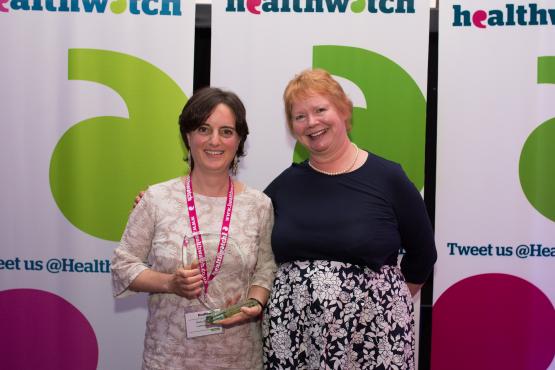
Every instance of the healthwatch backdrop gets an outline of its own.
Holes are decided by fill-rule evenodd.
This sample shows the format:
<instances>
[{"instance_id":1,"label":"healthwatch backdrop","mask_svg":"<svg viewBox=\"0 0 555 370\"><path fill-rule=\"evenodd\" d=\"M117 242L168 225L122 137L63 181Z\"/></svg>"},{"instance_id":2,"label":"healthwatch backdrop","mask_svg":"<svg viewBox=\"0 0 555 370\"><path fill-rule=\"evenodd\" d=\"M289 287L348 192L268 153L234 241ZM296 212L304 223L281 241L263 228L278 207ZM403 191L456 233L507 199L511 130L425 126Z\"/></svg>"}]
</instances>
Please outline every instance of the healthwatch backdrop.
<instances>
[{"instance_id":1,"label":"healthwatch backdrop","mask_svg":"<svg viewBox=\"0 0 555 370\"><path fill-rule=\"evenodd\" d=\"M0 0L0 32L3 36L0 63L0 170L2 174L0 218L0 367L4 369L108 369L139 369L146 316L146 295L116 301L112 298L110 278L110 259L124 228L135 193L149 184L183 174L185 153L179 141L177 117L192 90L195 2L180 0Z\"/></svg>"},{"instance_id":2,"label":"healthwatch backdrop","mask_svg":"<svg viewBox=\"0 0 555 370\"><path fill-rule=\"evenodd\" d=\"M491 370L536 370L555 369L555 176L555 2L551 0L529 2L515 1L446 0L441 2L439 35L438 130L436 220L436 238L439 255L434 282L432 370Z\"/></svg>"},{"instance_id":3,"label":"healthwatch backdrop","mask_svg":"<svg viewBox=\"0 0 555 370\"><path fill-rule=\"evenodd\" d=\"M353 127L350 138L359 146L401 164L411 179L420 190L423 186L425 130L425 104L429 27L429 1L425 0L297 0L293 1L247 0L219 0L212 3L212 37L211 84L235 90L246 104L250 133L247 143L247 155L240 166L239 177L252 186L263 189L294 160L306 159L307 155L289 134L283 109L282 93L289 80L304 69L315 67L326 69L339 80L354 103Z\"/></svg>"},{"instance_id":4,"label":"healthwatch backdrop","mask_svg":"<svg viewBox=\"0 0 555 370\"><path fill-rule=\"evenodd\" d=\"M282 93L289 80L302 70L313 67L324 68L337 77L355 104L351 137L359 146L402 164L412 181L422 190L424 171L425 116L429 19L429 3L425 0L395 0L389 1L367 0L219 0L212 3L212 38L211 81L212 85L227 87L238 93L246 105L251 134L248 141L247 155L240 167L240 177L252 186L263 189L294 160L305 159L308 155L297 147L288 130L283 109Z\"/></svg>"}]
</instances>

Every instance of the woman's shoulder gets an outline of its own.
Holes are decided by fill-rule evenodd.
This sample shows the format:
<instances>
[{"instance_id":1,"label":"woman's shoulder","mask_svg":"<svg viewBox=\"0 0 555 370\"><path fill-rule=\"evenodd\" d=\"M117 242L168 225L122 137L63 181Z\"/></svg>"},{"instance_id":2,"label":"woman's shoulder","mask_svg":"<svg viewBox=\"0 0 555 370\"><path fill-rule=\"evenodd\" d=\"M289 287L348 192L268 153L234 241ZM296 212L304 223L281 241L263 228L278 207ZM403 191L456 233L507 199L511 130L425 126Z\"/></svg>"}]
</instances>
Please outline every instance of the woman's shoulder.
<instances>
[{"instance_id":1,"label":"woman's shoulder","mask_svg":"<svg viewBox=\"0 0 555 370\"><path fill-rule=\"evenodd\" d=\"M308 165L306 161L299 163L293 163L274 178L266 188L264 192L272 198L274 194L277 189L282 189L286 187L291 184L297 186L303 182L303 178L309 172L307 171Z\"/></svg>"},{"instance_id":2,"label":"woman's shoulder","mask_svg":"<svg viewBox=\"0 0 555 370\"><path fill-rule=\"evenodd\" d=\"M392 171L396 171L400 168L400 164L394 161L385 158L369 151L367 151L368 157L366 164L369 166L381 169L387 171L387 170Z\"/></svg>"},{"instance_id":3,"label":"woman's shoulder","mask_svg":"<svg viewBox=\"0 0 555 370\"><path fill-rule=\"evenodd\" d=\"M184 189L181 180L183 178L175 178L162 182L153 184L144 189L144 193L135 208L135 210L145 210L153 215L158 214L176 208L173 206L177 200L178 202L180 197L184 198ZM138 192L143 190L137 189Z\"/></svg>"},{"instance_id":4,"label":"woman's shoulder","mask_svg":"<svg viewBox=\"0 0 555 370\"><path fill-rule=\"evenodd\" d=\"M183 177L178 177L172 179L150 185L148 187L145 193L152 197L156 198L161 197L166 197L184 192L184 188Z\"/></svg>"},{"instance_id":5,"label":"woman's shoulder","mask_svg":"<svg viewBox=\"0 0 555 370\"><path fill-rule=\"evenodd\" d=\"M399 176L404 177L404 172L401 165L394 161L385 158L371 152L368 152L368 157L365 163L362 167L366 173L370 173L374 176L378 176L385 180L399 178Z\"/></svg>"},{"instance_id":6,"label":"woman's shoulder","mask_svg":"<svg viewBox=\"0 0 555 370\"><path fill-rule=\"evenodd\" d=\"M270 198L263 192L248 185L243 183L243 191L238 195L247 200L255 203L261 206L268 206L271 202Z\"/></svg>"},{"instance_id":7,"label":"woman's shoulder","mask_svg":"<svg viewBox=\"0 0 555 370\"><path fill-rule=\"evenodd\" d=\"M380 185L387 192L393 194L403 193L415 187L412 181L404 170L401 164L384 158L372 153L369 153L368 160L368 164L366 174L369 178L373 178L375 183Z\"/></svg>"}]
</instances>

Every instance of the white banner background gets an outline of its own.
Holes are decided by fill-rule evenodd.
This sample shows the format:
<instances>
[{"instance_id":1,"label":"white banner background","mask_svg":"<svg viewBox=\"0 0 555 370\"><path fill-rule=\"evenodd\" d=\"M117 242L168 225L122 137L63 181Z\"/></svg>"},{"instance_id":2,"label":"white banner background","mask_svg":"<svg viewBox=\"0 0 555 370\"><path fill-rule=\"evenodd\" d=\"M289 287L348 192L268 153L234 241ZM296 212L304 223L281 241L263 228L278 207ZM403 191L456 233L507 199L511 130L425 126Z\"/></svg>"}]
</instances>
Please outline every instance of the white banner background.
<instances>
[{"instance_id":1,"label":"white banner background","mask_svg":"<svg viewBox=\"0 0 555 370\"><path fill-rule=\"evenodd\" d=\"M439 256L434 279L433 369L464 369L471 363L473 369L509 368L520 369L555 369L555 363L549 364L555 350L555 314L552 306L555 299L555 219L541 214L527 199L519 178L519 164L525 142L536 128L555 116L555 84L538 84L538 56L555 56L555 17L546 12L548 25L528 25L531 13L528 2L484 1L447 1L441 3L439 34L438 130L436 212L436 239ZM515 25L494 26L484 19L485 28L479 28L472 20L474 14L478 21L483 16L496 17L501 14L504 23L510 22L510 7L524 6L527 11L519 22L519 15L514 15ZM517 256L518 245L542 244L548 256ZM552 155L546 156L545 150L541 172L553 180L555 163ZM465 278L488 273L508 274L519 278L531 285L499 275L482 276L459 283ZM463 291L474 282L480 287L469 296L463 296ZM500 289L506 286L514 291L509 300L505 301ZM553 1L537 1L537 8L553 8ZM501 246L512 246L512 255L500 256ZM543 317L530 318L540 306L545 308ZM553 147L553 133L545 139L548 146ZM522 296L518 287L531 290ZM453 26L465 21L466 16L468 26ZM525 322L528 328L520 330L520 322ZM459 16L458 7L469 14ZM462 300L465 304L457 305L452 299ZM454 326L467 325L459 332ZM491 294L495 297L490 300L482 297ZM550 201L555 199L552 191ZM464 247L479 247L472 250Z\"/></svg>"},{"instance_id":2,"label":"white banner background","mask_svg":"<svg viewBox=\"0 0 555 370\"><path fill-rule=\"evenodd\" d=\"M422 96L426 95L429 24L429 1L414 1L415 14L386 14L363 12L356 14L350 11L350 2L345 13L274 13L226 12L226 5L237 1L213 1L212 8L211 85L230 89L238 94L246 106L250 132L246 147L247 155L240 164L239 177L249 185L262 190L282 171L292 163L295 142L288 131L283 110L282 94L287 83L295 74L313 66L313 47L317 45L337 45L360 48L377 53L396 63L414 80ZM356 107L369 107L365 94L354 81L337 77ZM354 140L361 147L373 151L372 145L366 141L375 139L390 140L397 146L402 146L394 137L377 139L360 136ZM384 122L359 122L358 125L384 124ZM393 83L383 89L397 88ZM424 112L420 118L424 128ZM418 314L419 302L414 302ZM356 65L356 59L347 61ZM417 149L424 153L423 145ZM423 162L419 171L423 174ZM397 2L390 2L393 8ZM425 135L422 131L422 144Z\"/></svg>"},{"instance_id":3,"label":"white banner background","mask_svg":"<svg viewBox=\"0 0 555 370\"><path fill-rule=\"evenodd\" d=\"M341 13L265 13L255 15L248 12L240 13L225 12L227 1L214 1L212 8L212 36L211 85L230 89L238 94L246 106L251 133L247 142L249 152L240 168L240 178L252 186L263 189L282 171L291 164L295 143L288 131L283 110L282 93L288 81L303 70L313 66L313 45L341 45L365 49L383 55L401 66L414 80L424 95L426 91L429 18L429 3L425 1L414 1L416 12L412 14L371 14L367 12L356 14L351 12ZM356 107L367 107L363 92L352 81L338 78Z\"/></svg>"},{"instance_id":4,"label":"white banner background","mask_svg":"<svg viewBox=\"0 0 555 370\"><path fill-rule=\"evenodd\" d=\"M0 221L0 305L4 314L10 313L11 289L37 289L59 296L75 307L91 325L98 342L98 369L136 369L140 367L146 317L146 295L116 302L112 297L110 273L65 272L27 271L22 260L46 261L52 258L73 258L77 261L109 260L116 243L91 236L72 225L63 215L53 198L49 181L49 167L54 148L64 133L77 122L97 116L130 117L125 102L113 89L96 83L68 80L68 48L87 48L109 50L131 55L153 64L170 76L188 97L192 91L195 2L181 1L181 16L167 16L123 13L114 15L107 6L105 14L10 10L0 14L0 32L4 35L2 47L0 99L2 103L0 133L0 168L2 172ZM4 344L26 336L37 338L38 342L28 341L28 348L18 348L18 353L4 353L5 346L1 347L3 362L9 364L11 356L22 355L42 361L41 368L62 369L77 365L64 363L68 353L52 353L47 357L43 357L47 342L56 338L56 334L37 331L3 332ZM41 302L33 303L40 319L53 320L56 312L40 312ZM67 348L63 341L79 341L79 338L60 338L60 348ZM177 116L169 123L178 135ZM68 319L63 317L55 324L62 328ZM133 137L120 137L121 143L137 139ZM150 8L159 8L161 3L150 3ZM89 368L90 363L83 364L74 368ZM20 259L19 270L15 266L16 258ZM131 207L132 197L127 200ZM98 147L99 152L106 148Z\"/></svg>"}]
</instances>

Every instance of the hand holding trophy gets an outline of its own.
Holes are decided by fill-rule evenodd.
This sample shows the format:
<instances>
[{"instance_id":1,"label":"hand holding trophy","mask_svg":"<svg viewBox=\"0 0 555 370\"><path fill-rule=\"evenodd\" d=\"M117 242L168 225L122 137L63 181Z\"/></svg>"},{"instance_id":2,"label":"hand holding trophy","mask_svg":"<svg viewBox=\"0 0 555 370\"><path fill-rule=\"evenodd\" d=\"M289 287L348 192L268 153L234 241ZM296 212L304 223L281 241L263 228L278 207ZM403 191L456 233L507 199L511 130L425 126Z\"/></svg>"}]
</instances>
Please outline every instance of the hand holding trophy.
<instances>
[{"instance_id":1,"label":"hand holding trophy","mask_svg":"<svg viewBox=\"0 0 555 370\"><path fill-rule=\"evenodd\" d=\"M211 324L227 326L235 325L258 318L263 310L260 301L264 298L246 298L256 296L256 287L249 290L249 286L239 282L248 281L248 271L235 269L233 266L244 264L247 257L233 238L229 238L225 262L222 266L222 274L218 274L209 284L206 293L203 289L202 280L198 267L196 251L192 248L183 250L183 268L178 269L188 276L181 281L188 284L183 286L183 290L188 289L186 297L197 298L202 305L210 311L206 318L207 323ZM217 250L217 245L221 239L218 234L202 233L202 239L208 250ZM215 257L213 253L206 257L206 266L213 266ZM195 241L190 238L185 244L191 246ZM197 269L192 276L188 267ZM190 296L193 291L196 295L194 297ZM193 261L189 266L188 261Z\"/></svg>"},{"instance_id":2,"label":"hand holding trophy","mask_svg":"<svg viewBox=\"0 0 555 370\"><path fill-rule=\"evenodd\" d=\"M222 310L217 309L210 312L210 313L206 318L207 323L228 326L234 325L257 318L262 313L262 306L260 302L254 298L250 298L245 301L233 304Z\"/></svg>"},{"instance_id":3,"label":"hand holding trophy","mask_svg":"<svg viewBox=\"0 0 555 370\"><path fill-rule=\"evenodd\" d=\"M196 298L201 294L203 285L202 278L198 266L198 261L195 261L189 265L185 265L181 268L177 269L175 273L174 273L170 282L170 291L180 296L190 299Z\"/></svg>"}]
</instances>

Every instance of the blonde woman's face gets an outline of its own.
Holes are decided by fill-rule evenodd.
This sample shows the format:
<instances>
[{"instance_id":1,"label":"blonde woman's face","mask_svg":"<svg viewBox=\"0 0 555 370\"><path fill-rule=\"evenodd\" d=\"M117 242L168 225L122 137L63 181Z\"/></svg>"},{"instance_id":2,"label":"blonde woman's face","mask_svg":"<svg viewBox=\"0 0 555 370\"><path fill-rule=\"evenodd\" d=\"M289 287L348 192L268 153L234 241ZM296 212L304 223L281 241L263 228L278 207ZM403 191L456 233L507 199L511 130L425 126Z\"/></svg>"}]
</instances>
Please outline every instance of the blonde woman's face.
<instances>
[{"instance_id":1,"label":"blonde woman's face","mask_svg":"<svg viewBox=\"0 0 555 370\"><path fill-rule=\"evenodd\" d=\"M292 132L296 139L312 154L322 154L331 152L340 148L347 136L346 123L347 118L328 97L318 94L314 94L303 99L299 99L293 102L291 112L291 124Z\"/></svg>"}]
</instances>

